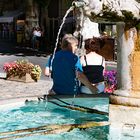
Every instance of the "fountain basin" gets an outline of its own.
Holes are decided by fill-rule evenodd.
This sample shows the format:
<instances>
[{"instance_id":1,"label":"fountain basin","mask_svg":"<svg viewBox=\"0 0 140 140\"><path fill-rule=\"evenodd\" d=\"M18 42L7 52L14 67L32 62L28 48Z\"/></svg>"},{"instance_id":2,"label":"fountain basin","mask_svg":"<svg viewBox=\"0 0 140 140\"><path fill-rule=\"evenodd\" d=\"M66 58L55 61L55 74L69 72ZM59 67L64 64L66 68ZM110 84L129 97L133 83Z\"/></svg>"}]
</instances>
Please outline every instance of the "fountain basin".
<instances>
[{"instance_id":1,"label":"fountain basin","mask_svg":"<svg viewBox=\"0 0 140 140\"><path fill-rule=\"evenodd\" d=\"M54 124L57 125L78 124L94 121L100 122L101 121L108 121L108 116L106 115L102 115L84 112L77 111L64 108L58 106L49 102L43 101L38 101L31 98L26 102L22 102L26 100L24 99L26 98L19 100L14 99L13 102L11 101L5 105L1 105L0 110L0 139L13 136L15 135L6 135L2 136L1 134L2 132L19 130L24 129L32 128L45 125L49 126ZM69 132L65 132L58 134L40 135L36 134L35 136L27 137L20 138L20 139L25 140L33 140L31 139L38 140L51 139L63 140L68 139L78 140L85 139L83 140L103 139L107 139L108 135L108 126L105 126L101 127L93 127L83 130L81 130L77 128ZM60 99L64 101L71 104L74 102L75 104L96 109L103 111L108 112L108 97L81 97L83 96L75 98L71 97L64 98L66 97L64 97ZM48 99L55 102L59 102L55 99ZM102 133L102 135L98 134Z\"/></svg>"},{"instance_id":2,"label":"fountain basin","mask_svg":"<svg viewBox=\"0 0 140 140\"><path fill-rule=\"evenodd\" d=\"M59 98L64 101L68 103L72 103L74 102L75 104L84 106L96 109L110 113L109 116L83 112L68 109L60 107L49 102L43 101L38 102L37 97L25 98L20 99L20 98L7 101L5 105L3 101L0 106L0 139L7 137L7 135L3 136L2 137L1 132L11 131L24 129L33 128L40 126L58 124L56 125L71 124L82 123L94 121L99 122L103 121L107 121L109 117L114 119L115 120L113 116L117 116L119 119L124 117L122 115L120 118L120 113L116 114L115 112L117 108L114 109L114 105L113 108L109 104L109 100L107 96L105 95L100 95L100 97L96 95L89 95L89 97L87 96L81 96L74 98L70 96L65 97L63 96L56 96ZM129 139L133 139L137 140L140 136L140 129L138 129L134 126L135 127L133 130L133 125L130 125L130 127L127 127L128 124L124 125L125 126L120 126L121 122L116 121L115 126L112 120L109 120L111 122L111 126L93 127L86 129L80 129L76 128L69 132L63 132L58 134L40 135L37 134L33 136L14 139L17 140L45 140L43 139L52 140L52 139L59 140L66 140L64 139L71 140L100 140L98 139L105 140L115 140L119 139L124 140ZM56 102L56 99L52 99L51 97L47 99ZM114 110L114 112L109 112L108 107L110 107L110 110ZM29 102L24 103L27 98ZM123 108L119 111L122 112ZM124 118L127 119L127 117ZM9 135L12 136L14 135Z\"/></svg>"}]
</instances>

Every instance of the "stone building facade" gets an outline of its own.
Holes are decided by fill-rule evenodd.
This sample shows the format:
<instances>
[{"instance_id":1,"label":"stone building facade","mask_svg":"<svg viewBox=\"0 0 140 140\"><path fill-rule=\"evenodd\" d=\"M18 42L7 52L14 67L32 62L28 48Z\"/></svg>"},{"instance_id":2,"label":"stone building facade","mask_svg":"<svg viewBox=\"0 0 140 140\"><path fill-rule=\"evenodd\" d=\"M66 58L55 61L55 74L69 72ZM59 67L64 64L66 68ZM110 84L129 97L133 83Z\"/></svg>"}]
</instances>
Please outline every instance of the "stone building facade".
<instances>
[{"instance_id":1,"label":"stone building facade","mask_svg":"<svg viewBox=\"0 0 140 140\"><path fill-rule=\"evenodd\" d=\"M40 26L42 29L44 33L44 35L46 39L46 47L53 47L54 43L56 39L57 33L58 31L64 15L67 10L71 5L73 0L48 0L44 5L39 2L36 0L15 0L9 1L11 0L6 0L4 1L0 1L0 23L8 22L6 21L2 21L3 16L8 13L9 14L8 17L12 16L14 20L13 21L12 20L14 28L16 28L16 20L20 19L25 21L25 28L29 29L31 34L31 32L33 27L38 26ZM74 23L73 17L73 13L70 13L63 28L63 31L61 32L67 32L71 33L73 30L74 26L73 21ZM10 15L15 11L20 12L22 11L22 15L19 15L20 14L18 13ZM19 16L17 17L16 17L17 15ZM9 22L11 22L11 21L7 21Z\"/></svg>"}]
</instances>

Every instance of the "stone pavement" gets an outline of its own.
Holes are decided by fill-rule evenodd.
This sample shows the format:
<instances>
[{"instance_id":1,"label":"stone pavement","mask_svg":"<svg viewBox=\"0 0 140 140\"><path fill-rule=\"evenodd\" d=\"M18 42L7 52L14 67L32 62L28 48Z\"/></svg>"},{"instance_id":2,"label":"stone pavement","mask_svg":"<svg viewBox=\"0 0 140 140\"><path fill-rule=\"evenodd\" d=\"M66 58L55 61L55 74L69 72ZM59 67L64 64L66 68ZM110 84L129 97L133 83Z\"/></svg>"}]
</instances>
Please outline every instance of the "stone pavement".
<instances>
[{"instance_id":1,"label":"stone pavement","mask_svg":"<svg viewBox=\"0 0 140 140\"><path fill-rule=\"evenodd\" d=\"M28 83L19 82L6 80L4 79L0 79L0 103L2 100L6 100L18 98L32 97L36 97L46 94L49 89L50 89L52 85L52 81L51 79L43 80L39 80L38 82Z\"/></svg>"}]
</instances>

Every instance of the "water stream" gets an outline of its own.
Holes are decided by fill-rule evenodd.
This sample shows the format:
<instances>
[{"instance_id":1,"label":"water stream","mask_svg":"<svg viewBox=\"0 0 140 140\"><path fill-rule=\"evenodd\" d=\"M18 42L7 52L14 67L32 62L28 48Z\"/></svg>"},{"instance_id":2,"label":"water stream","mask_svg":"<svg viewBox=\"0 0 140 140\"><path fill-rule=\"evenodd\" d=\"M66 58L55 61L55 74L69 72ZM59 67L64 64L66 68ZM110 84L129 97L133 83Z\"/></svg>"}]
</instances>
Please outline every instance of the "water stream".
<instances>
[{"instance_id":1,"label":"water stream","mask_svg":"<svg viewBox=\"0 0 140 140\"><path fill-rule=\"evenodd\" d=\"M59 37L62 29L65 22L66 18L70 12L74 9L74 6L71 6L66 12L65 16L63 18L62 22L58 31L57 37L56 40L55 46L52 57L51 61L51 65L50 66L52 66L52 65L55 55L57 48L59 40ZM72 101L72 105L74 105L74 100ZM75 96L74 94L74 99L75 99L76 94ZM47 102L46 100L46 104L47 106ZM50 67L50 68L51 69L53 68ZM46 108L46 107L45 106L45 108Z\"/></svg>"},{"instance_id":2,"label":"water stream","mask_svg":"<svg viewBox=\"0 0 140 140\"><path fill-rule=\"evenodd\" d=\"M58 32L56 40L55 46L52 57L51 61L51 65L49 66L52 66L52 63L56 52L59 40L59 37L62 29L65 22L66 18L71 11L72 11L74 7L72 5L66 12L65 16L63 18L62 22L58 31Z\"/></svg>"},{"instance_id":3,"label":"water stream","mask_svg":"<svg viewBox=\"0 0 140 140\"><path fill-rule=\"evenodd\" d=\"M47 110L48 101L48 97L47 96L43 97L45 98L45 110Z\"/></svg>"}]
</instances>

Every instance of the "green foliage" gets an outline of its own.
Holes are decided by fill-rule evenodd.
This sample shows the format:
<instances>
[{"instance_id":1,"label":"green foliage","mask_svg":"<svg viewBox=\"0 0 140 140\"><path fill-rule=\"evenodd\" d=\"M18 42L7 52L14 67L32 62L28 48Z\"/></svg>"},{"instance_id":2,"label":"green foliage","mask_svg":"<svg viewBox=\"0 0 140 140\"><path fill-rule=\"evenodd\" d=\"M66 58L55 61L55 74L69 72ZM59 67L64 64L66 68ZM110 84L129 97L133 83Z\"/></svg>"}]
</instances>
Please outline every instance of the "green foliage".
<instances>
[{"instance_id":1,"label":"green foliage","mask_svg":"<svg viewBox=\"0 0 140 140\"><path fill-rule=\"evenodd\" d=\"M67 0L65 0L66 6L69 7L71 6L72 2L73 1Z\"/></svg>"},{"instance_id":2,"label":"green foliage","mask_svg":"<svg viewBox=\"0 0 140 140\"><path fill-rule=\"evenodd\" d=\"M126 21L129 20L135 19L134 18L134 17L133 13L125 10L122 10L122 14L124 15Z\"/></svg>"},{"instance_id":3,"label":"green foliage","mask_svg":"<svg viewBox=\"0 0 140 140\"><path fill-rule=\"evenodd\" d=\"M103 14L102 18L104 18L110 21L117 22L122 21L126 23L132 25L129 27L135 27L136 25L139 21L139 20L135 18L133 13L129 11L125 10L121 10L122 14L121 16L119 15L118 15L117 11L112 11L112 9L104 4L103 5L103 11L102 9Z\"/></svg>"},{"instance_id":4,"label":"green foliage","mask_svg":"<svg viewBox=\"0 0 140 140\"><path fill-rule=\"evenodd\" d=\"M51 0L34 0L39 6L44 7L48 7L49 4Z\"/></svg>"},{"instance_id":5,"label":"green foliage","mask_svg":"<svg viewBox=\"0 0 140 140\"><path fill-rule=\"evenodd\" d=\"M139 31L140 30L140 23L136 25L136 27Z\"/></svg>"}]
</instances>

